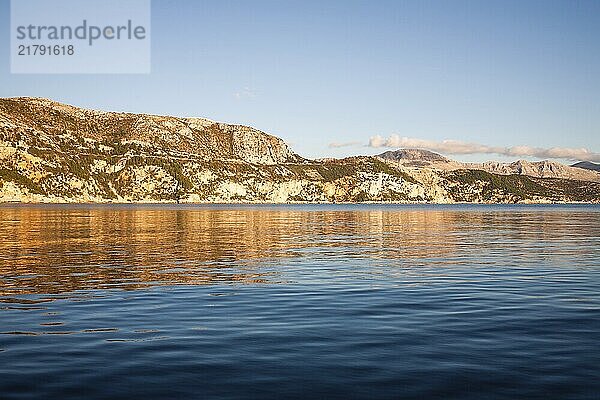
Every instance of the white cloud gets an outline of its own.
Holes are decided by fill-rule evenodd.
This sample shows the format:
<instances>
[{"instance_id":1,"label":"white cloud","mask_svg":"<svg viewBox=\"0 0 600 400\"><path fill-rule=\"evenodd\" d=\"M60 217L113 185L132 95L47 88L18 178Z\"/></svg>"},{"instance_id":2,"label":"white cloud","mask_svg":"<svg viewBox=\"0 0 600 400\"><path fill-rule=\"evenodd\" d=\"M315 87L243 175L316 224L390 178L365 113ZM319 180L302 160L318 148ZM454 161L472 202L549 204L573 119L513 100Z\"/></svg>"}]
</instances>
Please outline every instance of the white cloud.
<instances>
[{"instance_id":1,"label":"white cloud","mask_svg":"<svg viewBox=\"0 0 600 400\"><path fill-rule=\"evenodd\" d=\"M561 147L545 148L526 146L503 147L491 146L476 143L472 143L453 140L435 141L404 137L394 134L387 138L377 135L370 138L369 143L369 147L378 148L382 147L393 148L421 148L448 154L496 154L508 156L562 159L600 162L600 153L596 153L584 148L569 148Z\"/></svg>"},{"instance_id":2,"label":"white cloud","mask_svg":"<svg viewBox=\"0 0 600 400\"><path fill-rule=\"evenodd\" d=\"M359 146L363 143L356 141L352 141L350 142L333 142L328 145L329 148L335 148L352 147Z\"/></svg>"}]
</instances>

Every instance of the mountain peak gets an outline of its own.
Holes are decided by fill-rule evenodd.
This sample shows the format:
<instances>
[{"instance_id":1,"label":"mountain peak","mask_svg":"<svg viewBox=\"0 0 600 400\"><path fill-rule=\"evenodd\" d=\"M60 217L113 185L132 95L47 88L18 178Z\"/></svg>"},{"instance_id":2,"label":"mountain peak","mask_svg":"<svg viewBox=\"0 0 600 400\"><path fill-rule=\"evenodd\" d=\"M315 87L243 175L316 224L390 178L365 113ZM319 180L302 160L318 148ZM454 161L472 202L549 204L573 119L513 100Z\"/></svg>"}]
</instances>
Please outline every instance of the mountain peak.
<instances>
[{"instance_id":1,"label":"mountain peak","mask_svg":"<svg viewBox=\"0 0 600 400\"><path fill-rule=\"evenodd\" d=\"M439 154L426 150L422 149L410 148L405 148L392 151L387 151L378 155L377 157L389 160L398 161L410 161L433 162L449 162L450 160L444 157Z\"/></svg>"},{"instance_id":2,"label":"mountain peak","mask_svg":"<svg viewBox=\"0 0 600 400\"><path fill-rule=\"evenodd\" d=\"M595 171L600 172L600 164L595 163L588 161L583 161L570 165L573 167L582 169Z\"/></svg>"}]
</instances>

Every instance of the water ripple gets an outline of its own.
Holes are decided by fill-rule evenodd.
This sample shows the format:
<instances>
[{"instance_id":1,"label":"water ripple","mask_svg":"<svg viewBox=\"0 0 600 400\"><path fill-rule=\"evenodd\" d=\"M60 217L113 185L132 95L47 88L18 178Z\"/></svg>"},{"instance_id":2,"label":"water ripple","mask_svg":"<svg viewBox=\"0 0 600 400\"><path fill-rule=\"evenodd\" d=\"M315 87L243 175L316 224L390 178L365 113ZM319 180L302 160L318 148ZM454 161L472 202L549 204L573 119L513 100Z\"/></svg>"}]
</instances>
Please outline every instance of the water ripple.
<instances>
[{"instance_id":1,"label":"water ripple","mask_svg":"<svg viewBox=\"0 0 600 400\"><path fill-rule=\"evenodd\" d=\"M600 208L585 206L420 207L380 206L194 207L193 206L0 206L0 392L3 398L141 398L338 398L591 399L600 394L600 354L597 343L600 335Z\"/></svg>"}]
</instances>

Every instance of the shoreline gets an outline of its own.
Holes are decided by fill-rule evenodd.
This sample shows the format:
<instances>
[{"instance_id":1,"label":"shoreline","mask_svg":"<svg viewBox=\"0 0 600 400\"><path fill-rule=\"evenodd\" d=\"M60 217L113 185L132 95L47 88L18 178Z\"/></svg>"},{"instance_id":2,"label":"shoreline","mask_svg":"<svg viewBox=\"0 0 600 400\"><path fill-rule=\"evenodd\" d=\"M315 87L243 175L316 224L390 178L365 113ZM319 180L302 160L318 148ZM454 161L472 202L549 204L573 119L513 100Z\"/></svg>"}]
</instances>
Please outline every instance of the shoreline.
<instances>
[{"instance_id":1,"label":"shoreline","mask_svg":"<svg viewBox=\"0 0 600 400\"><path fill-rule=\"evenodd\" d=\"M233 201L229 202L185 202L163 201L128 201L86 202L73 201L41 202L32 201L30 202L14 201L0 202L0 207L15 205L23 206L32 205L52 206L50 205L65 206L72 205L83 206L87 205L92 206L133 206L137 205L142 206L146 205L151 206L261 206L292 206L329 205L333 206L338 205L385 205L400 206L404 205L409 206L448 206L459 205L497 206L560 205L600 205L600 202L556 201L558 202L535 201L513 202L449 202L445 203L435 202L379 202L375 201L363 202L301 202L297 201L293 202L259 202L241 201L237 202Z\"/></svg>"}]
</instances>

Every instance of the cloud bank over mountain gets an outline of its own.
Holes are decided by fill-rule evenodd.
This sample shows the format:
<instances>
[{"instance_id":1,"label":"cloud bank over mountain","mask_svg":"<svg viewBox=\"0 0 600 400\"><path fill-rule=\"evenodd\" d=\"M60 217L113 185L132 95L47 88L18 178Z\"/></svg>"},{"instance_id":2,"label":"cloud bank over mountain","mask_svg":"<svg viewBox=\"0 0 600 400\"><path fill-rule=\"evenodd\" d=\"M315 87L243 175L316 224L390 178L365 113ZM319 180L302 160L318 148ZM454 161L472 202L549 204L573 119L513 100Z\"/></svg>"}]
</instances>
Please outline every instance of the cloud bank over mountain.
<instances>
[{"instance_id":1,"label":"cloud bank over mountain","mask_svg":"<svg viewBox=\"0 0 600 400\"><path fill-rule=\"evenodd\" d=\"M587 161L600 162L600 153L593 152L585 148L576 148L558 147L546 148L527 146L517 146L509 147L491 146L454 140L435 141L406 137L402 137L396 134L393 134L386 138L379 135L371 136L368 146L374 148L421 148L448 154L495 154L513 157L534 157L546 159L564 159L578 161Z\"/></svg>"}]
</instances>

